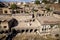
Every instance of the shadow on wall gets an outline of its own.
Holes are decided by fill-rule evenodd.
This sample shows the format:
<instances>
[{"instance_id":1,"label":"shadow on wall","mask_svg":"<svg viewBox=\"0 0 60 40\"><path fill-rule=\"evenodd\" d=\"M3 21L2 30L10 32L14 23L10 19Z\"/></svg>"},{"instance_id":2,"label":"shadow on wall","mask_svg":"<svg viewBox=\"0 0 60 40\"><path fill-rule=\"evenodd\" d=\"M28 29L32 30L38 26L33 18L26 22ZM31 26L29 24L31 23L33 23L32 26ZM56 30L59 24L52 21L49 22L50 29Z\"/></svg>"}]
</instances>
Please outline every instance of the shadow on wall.
<instances>
[{"instance_id":1,"label":"shadow on wall","mask_svg":"<svg viewBox=\"0 0 60 40\"><path fill-rule=\"evenodd\" d=\"M13 18L14 19L11 19L8 23L10 28L14 27L18 25L18 21L17 20Z\"/></svg>"}]
</instances>

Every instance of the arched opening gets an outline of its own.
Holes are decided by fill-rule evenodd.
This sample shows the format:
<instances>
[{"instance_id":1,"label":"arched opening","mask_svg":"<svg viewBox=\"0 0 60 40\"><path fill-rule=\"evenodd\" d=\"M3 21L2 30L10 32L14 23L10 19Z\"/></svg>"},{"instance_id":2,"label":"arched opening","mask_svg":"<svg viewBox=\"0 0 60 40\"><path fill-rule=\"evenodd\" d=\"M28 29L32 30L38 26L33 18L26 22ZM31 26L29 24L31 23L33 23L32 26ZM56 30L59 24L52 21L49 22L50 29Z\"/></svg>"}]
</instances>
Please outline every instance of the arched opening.
<instances>
[{"instance_id":1,"label":"arched opening","mask_svg":"<svg viewBox=\"0 0 60 40\"><path fill-rule=\"evenodd\" d=\"M60 40L60 39L56 39L56 40Z\"/></svg>"},{"instance_id":2,"label":"arched opening","mask_svg":"<svg viewBox=\"0 0 60 40\"><path fill-rule=\"evenodd\" d=\"M30 29L30 32L34 31L32 30L34 29Z\"/></svg>"},{"instance_id":3,"label":"arched opening","mask_svg":"<svg viewBox=\"0 0 60 40\"><path fill-rule=\"evenodd\" d=\"M15 14L15 11L13 10L10 12L13 14Z\"/></svg>"},{"instance_id":4,"label":"arched opening","mask_svg":"<svg viewBox=\"0 0 60 40\"><path fill-rule=\"evenodd\" d=\"M41 15L44 16L44 14Z\"/></svg>"},{"instance_id":5,"label":"arched opening","mask_svg":"<svg viewBox=\"0 0 60 40\"><path fill-rule=\"evenodd\" d=\"M8 33L8 30L6 30L5 33Z\"/></svg>"},{"instance_id":6,"label":"arched opening","mask_svg":"<svg viewBox=\"0 0 60 40\"><path fill-rule=\"evenodd\" d=\"M21 34L22 33L26 30L21 30Z\"/></svg>"},{"instance_id":7,"label":"arched opening","mask_svg":"<svg viewBox=\"0 0 60 40\"><path fill-rule=\"evenodd\" d=\"M42 27L42 32L44 30Z\"/></svg>"},{"instance_id":8,"label":"arched opening","mask_svg":"<svg viewBox=\"0 0 60 40\"><path fill-rule=\"evenodd\" d=\"M35 20L36 19L33 19L33 23Z\"/></svg>"},{"instance_id":9,"label":"arched opening","mask_svg":"<svg viewBox=\"0 0 60 40\"><path fill-rule=\"evenodd\" d=\"M41 14L38 15L41 16Z\"/></svg>"},{"instance_id":10,"label":"arched opening","mask_svg":"<svg viewBox=\"0 0 60 40\"><path fill-rule=\"evenodd\" d=\"M4 33L3 29L0 33L0 34Z\"/></svg>"},{"instance_id":11,"label":"arched opening","mask_svg":"<svg viewBox=\"0 0 60 40\"><path fill-rule=\"evenodd\" d=\"M4 28L7 28L7 26L4 26Z\"/></svg>"},{"instance_id":12,"label":"arched opening","mask_svg":"<svg viewBox=\"0 0 60 40\"><path fill-rule=\"evenodd\" d=\"M33 19L35 17L33 13L32 16Z\"/></svg>"},{"instance_id":13,"label":"arched opening","mask_svg":"<svg viewBox=\"0 0 60 40\"><path fill-rule=\"evenodd\" d=\"M59 37L59 34L56 34L55 37Z\"/></svg>"},{"instance_id":14,"label":"arched opening","mask_svg":"<svg viewBox=\"0 0 60 40\"><path fill-rule=\"evenodd\" d=\"M28 30L27 28L26 32L30 31Z\"/></svg>"},{"instance_id":15,"label":"arched opening","mask_svg":"<svg viewBox=\"0 0 60 40\"><path fill-rule=\"evenodd\" d=\"M46 31L48 29L45 28L44 30Z\"/></svg>"},{"instance_id":16,"label":"arched opening","mask_svg":"<svg viewBox=\"0 0 60 40\"><path fill-rule=\"evenodd\" d=\"M33 31L36 32L38 30L36 29Z\"/></svg>"},{"instance_id":17,"label":"arched opening","mask_svg":"<svg viewBox=\"0 0 60 40\"><path fill-rule=\"evenodd\" d=\"M7 9L6 11L5 9L4 13L8 13Z\"/></svg>"}]
</instances>

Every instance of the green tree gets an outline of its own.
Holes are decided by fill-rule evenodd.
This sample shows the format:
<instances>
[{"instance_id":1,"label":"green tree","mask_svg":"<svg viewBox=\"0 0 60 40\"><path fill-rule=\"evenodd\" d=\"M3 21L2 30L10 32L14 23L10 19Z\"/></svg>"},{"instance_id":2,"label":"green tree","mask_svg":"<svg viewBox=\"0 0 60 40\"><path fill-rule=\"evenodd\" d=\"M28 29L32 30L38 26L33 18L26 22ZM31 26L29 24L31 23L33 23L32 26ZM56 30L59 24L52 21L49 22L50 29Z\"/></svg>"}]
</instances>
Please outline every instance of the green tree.
<instances>
[{"instance_id":1,"label":"green tree","mask_svg":"<svg viewBox=\"0 0 60 40\"><path fill-rule=\"evenodd\" d=\"M47 0L43 0L42 2L46 4L47 2Z\"/></svg>"},{"instance_id":2,"label":"green tree","mask_svg":"<svg viewBox=\"0 0 60 40\"><path fill-rule=\"evenodd\" d=\"M17 5L16 4L12 4L11 7L11 9L14 9L12 10L17 9Z\"/></svg>"},{"instance_id":3,"label":"green tree","mask_svg":"<svg viewBox=\"0 0 60 40\"><path fill-rule=\"evenodd\" d=\"M39 0L35 0L35 4L40 4L40 1Z\"/></svg>"},{"instance_id":4,"label":"green tree","mask_svg":"<svg viewBox=\"0 0 60 40\"><path fill-rule=\"evenodd\" d=\"M53 3L57 0L50 0L48 1L46 0L41 1L46 4L51 3Z\"/></svg>"},{"instance_id":5,"label":"green tree","mask_svg":"<svg viewBox=\"0 0 60 40\"><path fill-rule=\"evenodd\" d=\"M16 11L13 11L17 9L17 5L15 4L13 4L9 7L12 9L12 13L15 14Z\"/></svg>"}]
</instances>

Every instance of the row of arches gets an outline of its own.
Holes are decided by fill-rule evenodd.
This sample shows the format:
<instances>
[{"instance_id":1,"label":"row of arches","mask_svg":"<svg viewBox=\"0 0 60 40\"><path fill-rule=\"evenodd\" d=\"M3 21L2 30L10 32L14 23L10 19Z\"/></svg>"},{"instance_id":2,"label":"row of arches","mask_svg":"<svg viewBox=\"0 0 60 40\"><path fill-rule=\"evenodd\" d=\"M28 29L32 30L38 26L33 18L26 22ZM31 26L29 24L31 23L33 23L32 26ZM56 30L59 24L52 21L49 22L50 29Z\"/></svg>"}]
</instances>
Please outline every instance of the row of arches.
<instances>
[{"instance_id":1,"label":"row of arches","mask_svg":"<svg viewBox=\"0 0 60 40\"><path fill-rule=\"evenodd\" d=\"M26 30L23 29L21 30L16 30L20 33L24 33L25 32L27 33L30 32L28 33L37 32L38 29L24 29Z\"/></svg>"},{"instance_id":2,"label":"row of arches","mask_svg":"<svg viewBox=\"0 0 60 40\"><path fill-rule=\"evenodd\" d=\"M25 33L23 32L28 33L37 32L39 30L37 29L27 29L23 30L25 29L19 30L12 29L12 31L10 32L17 33ZM9 31L7 29L6 31L2 31L0 32L1 34L4 33L8 33Z\"/></svg>"}]
</instances>

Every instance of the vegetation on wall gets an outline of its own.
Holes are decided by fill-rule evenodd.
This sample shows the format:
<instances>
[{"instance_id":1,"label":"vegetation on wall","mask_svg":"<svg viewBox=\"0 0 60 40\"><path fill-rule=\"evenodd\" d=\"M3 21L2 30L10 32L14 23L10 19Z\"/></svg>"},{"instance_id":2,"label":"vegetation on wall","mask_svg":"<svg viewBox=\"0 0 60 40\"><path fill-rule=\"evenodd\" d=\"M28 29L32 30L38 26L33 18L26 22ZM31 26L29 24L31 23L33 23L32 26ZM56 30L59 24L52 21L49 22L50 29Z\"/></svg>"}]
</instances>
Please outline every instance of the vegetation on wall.
<instances>
[{"instance_id":1,"label":"vegetation on wall","mask_svg":"<svg viewBox=\"0 0 60 40\"><path fill-rule=\"evenodd\" d=\"M53 3L57 0L50 0L48 1L46 0L41 1L46 4L51 3Z\"/></svg>"},{"instance_id":2,"label":"vegetation on wall","mask_svg":"<svg viewBox=\"0 0 60 40\"><path fill-rule=\"evenodd\" d=\"M39 0L35 0L35 4L40 4L40 1Z\"/></svg>"},{"instance_id":3,"label":"vegetation on wall","mask_svg":"<svg viewBox=\"0 0 60 40\"><path fill-rule=\"evenodd\" d=\"M49 1L45 0L41 1L46 4L51 3Z\"/></svg>"}]
</instances>

